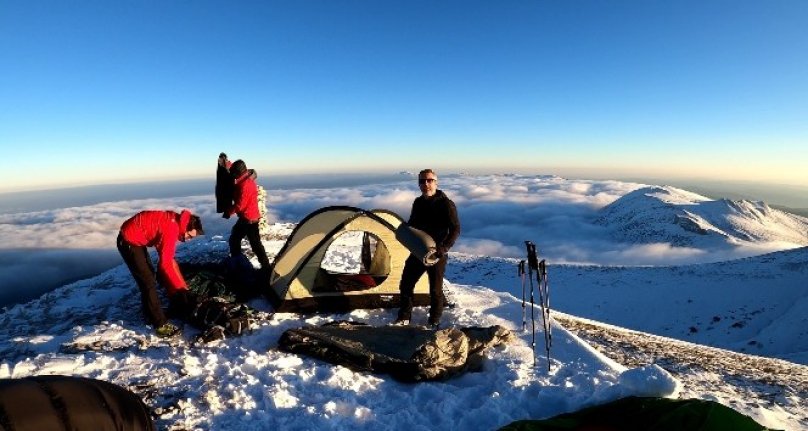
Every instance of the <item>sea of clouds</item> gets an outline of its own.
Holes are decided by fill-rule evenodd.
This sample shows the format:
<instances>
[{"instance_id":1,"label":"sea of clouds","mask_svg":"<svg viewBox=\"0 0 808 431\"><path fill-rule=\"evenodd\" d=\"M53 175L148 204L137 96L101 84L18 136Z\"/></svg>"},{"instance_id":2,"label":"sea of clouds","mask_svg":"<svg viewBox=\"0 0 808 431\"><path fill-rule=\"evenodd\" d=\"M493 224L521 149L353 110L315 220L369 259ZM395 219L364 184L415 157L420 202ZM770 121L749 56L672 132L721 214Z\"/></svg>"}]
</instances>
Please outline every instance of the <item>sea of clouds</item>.
<instances>
[{"instance_id":1,"label":"sea of clouds","mask_svg":"<svg viewBox=\"0 0 808 431\"><path fill-rule=\"evenodd\" d=\"M674 246L665 243L631 244L615 242L608 229L593 223L600 209L645 184L616 181L575 180L551 176L501 175L476 176L458 176L439 177L439 187L456 203L463 233L452 251L488 256L525 257L524 241L529 240L537 244L541 256L554 264L570 263L600 265L677 265L727 260L776 250L782 246L764 244L742 247L722 247L709 250ZM18 297L34 297L62 283L93 275L121 263L114 244L121 222L139 211L147 209L190 209L201 216L208 235L227 235L235 220L222 218L215 211L215 201L212 194L168 198L113 201L84 206L5 214L0 216L0 296L0 305ZM420 193L414 178L407 176L399 181L344 187L273 189L273 185L260 178L258 182L268 191L268 216L271 222L296 223L314 210L330 205L348 205L368 209L382 208L394 211L407 220L412 202Z\"/></svg>"}]
</instances>

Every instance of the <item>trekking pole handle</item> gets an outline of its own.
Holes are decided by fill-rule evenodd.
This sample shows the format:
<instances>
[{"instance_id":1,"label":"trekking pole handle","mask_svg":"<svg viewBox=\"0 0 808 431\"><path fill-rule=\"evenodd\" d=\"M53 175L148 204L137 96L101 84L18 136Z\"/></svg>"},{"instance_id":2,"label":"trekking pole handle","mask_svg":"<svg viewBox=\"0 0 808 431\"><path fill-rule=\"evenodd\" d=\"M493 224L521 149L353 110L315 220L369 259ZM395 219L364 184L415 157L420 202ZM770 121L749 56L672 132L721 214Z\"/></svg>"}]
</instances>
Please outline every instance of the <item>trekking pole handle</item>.
<instances>
[{"instance_id":1,"label":"trekking pole handle","mask_svg":"<svg viewBox=\"0 0 808 431\"><path fill-rule=\"evenodd\" d=\"M528 257L528 265L530 269L538 271L538 260L537 256L536 247L534 243L530 241L525 241Z\"/></svg>"}]
</instances>

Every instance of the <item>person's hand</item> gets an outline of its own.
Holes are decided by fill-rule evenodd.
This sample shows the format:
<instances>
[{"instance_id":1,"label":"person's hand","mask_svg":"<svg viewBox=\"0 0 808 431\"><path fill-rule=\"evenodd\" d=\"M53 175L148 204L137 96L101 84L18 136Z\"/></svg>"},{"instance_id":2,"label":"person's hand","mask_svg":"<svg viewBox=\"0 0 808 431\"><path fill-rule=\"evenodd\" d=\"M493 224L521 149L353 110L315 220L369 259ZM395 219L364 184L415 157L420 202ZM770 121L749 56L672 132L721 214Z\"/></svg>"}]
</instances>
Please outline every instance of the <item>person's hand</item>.
<instances>
[{"instance_id":1,"label":"person's hand","mask_svg":"<svg viewBox=\"0 0 808 431\"><path fill-rule=\"evenodd\" d=\"M434 255L436 259L440 259L444 257L448 253L448 249L445 247L440 246L438 247L437 247Z\"/></svg>"}]
</instances>

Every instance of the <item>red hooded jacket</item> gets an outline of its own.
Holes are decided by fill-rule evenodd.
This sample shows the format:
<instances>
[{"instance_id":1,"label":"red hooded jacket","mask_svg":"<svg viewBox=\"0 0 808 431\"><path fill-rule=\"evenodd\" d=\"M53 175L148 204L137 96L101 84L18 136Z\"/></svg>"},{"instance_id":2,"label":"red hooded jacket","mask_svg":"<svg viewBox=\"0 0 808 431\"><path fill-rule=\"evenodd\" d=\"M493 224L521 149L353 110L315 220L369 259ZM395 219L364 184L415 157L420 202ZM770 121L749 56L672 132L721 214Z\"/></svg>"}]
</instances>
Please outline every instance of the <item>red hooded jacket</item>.
<instances>
[{"instance_id":1,"label":"red hooded jacket","mask_svg":"<svg viewBox=\"0 0 808 431\"><path fill-rule=\"evenodd\" d=\"M191 214L189 210L184 210L179 214L173 211L146 210L139 213L124 222L121 228L121 233L125 241L133 246L146 247L155 247L159 254L158 279L164 286L168 294L172 295L181 290L187 290L187 285L174 258L177 241L182 240L190 219Z\"/></svg>"},{"instance_id":2,"label":"red hooded jacket","mask_svg":"<svg viewBox=\"0 0 808 431\"><path fill-rule=\"evenodd\" d=\"M254 171L248 170L235 180L235 184L233 197L234 201L233 205L225 212L228 216L236 214L241 218L243 218L252 223L256 222L260 219L260 214L258 206L258 189L256 184Z\"/></svg>"}]
</instances>

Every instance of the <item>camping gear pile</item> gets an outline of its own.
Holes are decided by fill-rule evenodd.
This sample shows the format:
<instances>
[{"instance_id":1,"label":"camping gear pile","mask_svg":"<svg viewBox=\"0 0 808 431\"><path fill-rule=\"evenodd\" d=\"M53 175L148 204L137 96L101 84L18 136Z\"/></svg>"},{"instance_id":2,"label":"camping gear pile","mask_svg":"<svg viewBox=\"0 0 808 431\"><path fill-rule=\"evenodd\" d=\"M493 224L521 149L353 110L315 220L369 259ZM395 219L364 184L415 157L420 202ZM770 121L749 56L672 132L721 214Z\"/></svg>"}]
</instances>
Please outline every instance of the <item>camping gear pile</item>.
<instances>
[{"instance_id":1,"label":"camping gear pile","mask_svg":"<svg viewBox=\"0 0 808 431\"><path fill-rule=\"evenodd\" d=\"M203 331L196 340L202 343L206 343L232 336L239 336L252 327L258 320L267 319L270 315L248 306L243 302L255 296L259 290L260 275L243 255L235 258L228 258L220 264L211 264L183 265L183 272L187 274L190 302L181 310L175 310L175 315Z\"/></svg>"}]
</instances>

